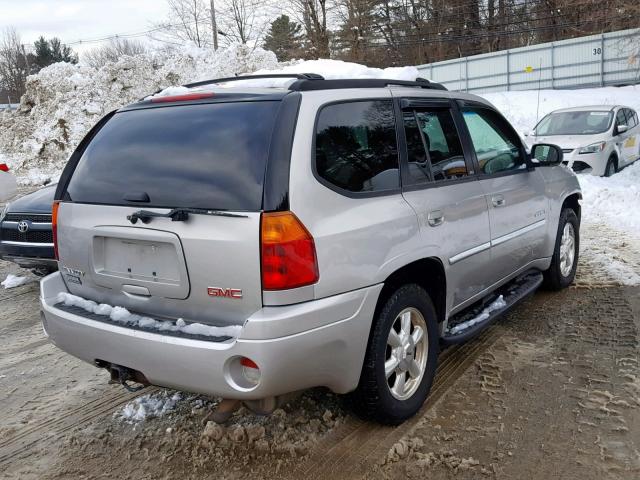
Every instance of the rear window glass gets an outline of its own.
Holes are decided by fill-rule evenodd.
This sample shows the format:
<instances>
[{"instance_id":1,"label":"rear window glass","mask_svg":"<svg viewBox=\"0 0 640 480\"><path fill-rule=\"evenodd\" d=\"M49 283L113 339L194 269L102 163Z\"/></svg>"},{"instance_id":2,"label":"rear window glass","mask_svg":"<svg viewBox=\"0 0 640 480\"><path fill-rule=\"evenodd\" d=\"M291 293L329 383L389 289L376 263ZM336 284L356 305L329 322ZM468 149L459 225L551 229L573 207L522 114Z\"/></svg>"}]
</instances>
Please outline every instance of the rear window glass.
<instances>
[{"instance_id":1,"label":"rear window glass","mask_svg":"<svg viewBox=\"0 0 640 480\"><path fill-rule=\"evenodd\" d=\"M98 133L86 149L68 185L67 192L72 201L116 205L138 205L148 207L181 207L232 210L261 210L264 175L274 121L280 102L264 101L173 106L118 112ZM150 202L131 203L123 198L138 197L148 195Z\"/></svg>"},{"instance_id":2,"label":"rear window glass","mask_svg":"<svg viewBox=\"0 0 640 480\"><path fill-rule=\"evenodd\" d=\"M354 192L372 192L399 189L399 171L395 119L391 100L375 100L373 101L359 101L328 105L321 110L317 124L315 157L317 173L327 182L342 189Z\"/></svg>"}]
</instances>

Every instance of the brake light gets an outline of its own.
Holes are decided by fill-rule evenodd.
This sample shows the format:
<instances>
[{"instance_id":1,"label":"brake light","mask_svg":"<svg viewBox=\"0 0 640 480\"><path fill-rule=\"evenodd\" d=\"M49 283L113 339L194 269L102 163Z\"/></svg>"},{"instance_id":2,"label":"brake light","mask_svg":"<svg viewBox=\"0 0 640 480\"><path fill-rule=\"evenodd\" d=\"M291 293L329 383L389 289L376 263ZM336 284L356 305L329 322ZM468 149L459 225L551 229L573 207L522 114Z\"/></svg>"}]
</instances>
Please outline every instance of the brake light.
<instances>
[{"instance_id":1,"label":"brake light","mask_svg":"<svg viewBox=\"0 0 640 480\"><path fill-rule=\"evenodd\" d=\"M214 92L202 92L198 93L194 93L178 95L166 96L152 98L151 101L153 103L174 102L195 100L209 98L214 96Z\"/></svg>"},{"instance_id":2,"label":"brake light","mask_svg":"<svg viewBox=\"0 0 640 480\"><path fill-rule=\"evenodd\" d=\"M0 171L9 172L9 168L7 164L5 163L0 163Z\"/></svg>"},{"instance_id":3,"label":"brake light","mask_svg":"<svg viewBox=\"0 0 640 480\"><path fill-rule=\"evenodd\" d=\"M59 201L54 201L52 207L52 233L54 246L54 250L55 260L59 260L58 250L57 233L58 210L59 206Z\"/></svg>"},{"instance_id":4,"label":"brake light","mask_svg":"<svg viewBox=\"0 0 640 480\"><path fill-rule=\"evenodd\" d=\"M312 284L318 281L319 275L314 241L311 235L297 217L291 212L283 212L263 213L261 221L261 250L262 272L262 285L264 290L279 290L295 288Z\"/></svg>"}]
</instances>

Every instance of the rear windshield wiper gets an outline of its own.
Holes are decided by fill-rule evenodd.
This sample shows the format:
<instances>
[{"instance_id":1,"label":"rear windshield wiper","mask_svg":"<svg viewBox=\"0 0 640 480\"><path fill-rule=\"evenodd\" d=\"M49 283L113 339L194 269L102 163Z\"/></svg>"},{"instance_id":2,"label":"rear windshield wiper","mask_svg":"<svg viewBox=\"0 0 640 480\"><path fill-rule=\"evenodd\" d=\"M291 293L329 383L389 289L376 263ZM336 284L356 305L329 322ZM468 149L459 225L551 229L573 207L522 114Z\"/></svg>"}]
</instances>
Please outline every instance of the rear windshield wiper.
<instances>
[{"instance_id":1,"label":"rear windshield wiper","mask_svg":"<svg viewBox=\"0 0 640 480\"><path fill-rule=\"evenodd\" d=\"M161 213L144 210L137 211L132 214L127 216L127 218L132 224L136 224L139 219L145 224L149 223L152 218L169 218L173 221L187 221L190 214L197 214L214 216L231 217L247 218L248 215L232 213L218 210L211 210L195 208L176 208L166 213Z\"/></svg>"}]
</instances>

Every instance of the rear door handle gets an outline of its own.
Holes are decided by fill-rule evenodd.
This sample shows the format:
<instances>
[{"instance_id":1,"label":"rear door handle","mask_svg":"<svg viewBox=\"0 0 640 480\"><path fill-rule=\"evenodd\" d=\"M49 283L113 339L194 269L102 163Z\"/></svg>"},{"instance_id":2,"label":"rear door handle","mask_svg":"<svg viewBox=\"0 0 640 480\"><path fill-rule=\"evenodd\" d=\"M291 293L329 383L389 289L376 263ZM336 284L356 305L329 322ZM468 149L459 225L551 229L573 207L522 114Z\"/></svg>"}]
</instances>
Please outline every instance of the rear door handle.
<instances>
[{"instance_id":1,"label":"rear door handle","mask_svg":"<svg viewBox=\"0 0 640 480\"><path fill-rule=\"evenodd\" d=\"M496 195L492 197L492 203L494 207L501 207L505 205L506 203L505 199L504 199L503 195Z\"/></svg>"},{"instance_id":2,"label":"rear door handle","mask_svg":"<svg viewBox=\"0 0 640 480\"><path fill-rule=\"evenodd\" d=\"M441 225L444 221L444 213L440 210L436 210L429 213L427 218L429 225L434 227L437 226Z\"/></svg>"}]
</instances>

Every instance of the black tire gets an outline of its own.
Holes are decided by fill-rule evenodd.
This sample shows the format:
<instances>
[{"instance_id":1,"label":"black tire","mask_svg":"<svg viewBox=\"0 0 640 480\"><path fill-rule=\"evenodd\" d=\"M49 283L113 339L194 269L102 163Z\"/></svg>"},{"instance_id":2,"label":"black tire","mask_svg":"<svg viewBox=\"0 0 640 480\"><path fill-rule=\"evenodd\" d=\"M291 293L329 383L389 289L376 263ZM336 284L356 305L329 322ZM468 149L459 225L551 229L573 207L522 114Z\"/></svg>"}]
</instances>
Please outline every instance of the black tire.
<instances>
[{"instance_id":1,"label":"black tire","mask_svg":"<svg viewBox=\"0 0 640 480\"><path fill-rule=\"evenodd\" d=\"M420 409L428 395L435 375L438 360L439 338L438 322L433 304L427 292L417 284L407 284L397 289L386 301L375 318L358 387L349 397L351 407L359 416L386 424L396 425L411 417ZM391 329L401 311L412 307L420 312L426 323L426 340L428 348L423 376L414 393L405 400L400 400L392 396L385 373L385 363L387 351L387 340Z\"/></svg>"},{"instance_id":2,"label":"black tire","mask_svg":"<svg viewBox=\"0 0 640 480\"><path fill-rule=\"evenodd\" d=\"M616 173L618 171L617 164L617 160L615 156L611 155L608 160L607 163L605 170L605 177L609 177Z\"/></svg>"},{"instance_id":3,"label":"black tire","mask_svg":"<svg viewBox=\"0 0 640 480\"><path fill-rule=\"evenodd\" d=\"M547 289L557 291L565 288L571 284L574 280L579 258L579 241L580 237L579 230L579 221L573 209L565 208L561 213L558 226L554 251L549 269L544 274L544 285ZM567 275L563 275L561 269L560 248L563 233L566 223L570 223L573 227L574 235L574 258L571 270Z\"/></svg>"}]
</instances>

